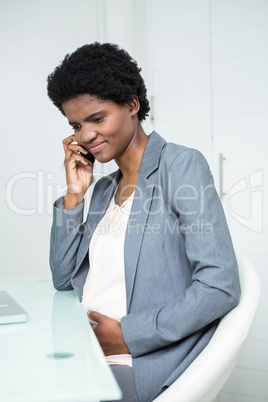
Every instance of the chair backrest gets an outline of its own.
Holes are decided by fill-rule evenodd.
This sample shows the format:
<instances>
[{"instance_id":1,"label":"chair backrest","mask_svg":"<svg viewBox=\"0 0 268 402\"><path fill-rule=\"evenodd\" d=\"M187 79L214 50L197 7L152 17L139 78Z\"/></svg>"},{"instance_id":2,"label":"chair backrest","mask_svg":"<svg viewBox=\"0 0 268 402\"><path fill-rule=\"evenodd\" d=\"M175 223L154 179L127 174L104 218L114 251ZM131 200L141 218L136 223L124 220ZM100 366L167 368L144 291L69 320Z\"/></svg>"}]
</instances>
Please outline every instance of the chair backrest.
<instances>
[{"instance_id":1,"label":"chair backrest","mask_svg":"<svg viewBox=\"0 0 268 402\"><path fill-rule=\"evenodd\" d=\"M170 387L154 400L156 402L208 402L213 401L229 377L236 363L240 349L248 334L256 312L260 296L260 283L255 270L251 263L243 257L237 257L241 289L241 298L238 306L222 318L212 338L207 346L187 369Z\"/></svg>"}]
</instances>

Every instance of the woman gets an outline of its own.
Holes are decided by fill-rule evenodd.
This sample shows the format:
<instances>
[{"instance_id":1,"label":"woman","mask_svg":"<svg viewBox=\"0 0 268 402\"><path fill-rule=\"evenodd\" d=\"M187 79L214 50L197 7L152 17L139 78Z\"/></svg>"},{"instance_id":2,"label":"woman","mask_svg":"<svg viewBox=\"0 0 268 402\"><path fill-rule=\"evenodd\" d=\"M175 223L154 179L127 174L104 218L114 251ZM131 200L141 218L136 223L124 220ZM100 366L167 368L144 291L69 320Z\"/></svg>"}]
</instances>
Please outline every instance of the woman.
<instances>
[{"instance_id":1,"label":"woman","mask_svg":"<svg viewBox=\"0 0 268 402\"><path fill-rule=\"evenodd\" d=\"M115 45L94 43L80 48L66 57L48 78L48 96L67 118L75 133L64 140L66 178L68 189L66 195L55 203L51 239L50 262L55 287L59 290L75 289L86 312L102 348L122 389L125 401L151 401L174 381L207 345L217 326L219 319L237 305L240 293L236 261L224 214L206 161L198 151L166 142L155 131L148 137L141 125L149 111L146 89L137 64L126 52ZM115 159L119 168L116 172L99 180L95 185L86 221L83 225L83 198L93 179L93 163L85 158L91 154L102 164Z\"/></svg>"}]
</instances>

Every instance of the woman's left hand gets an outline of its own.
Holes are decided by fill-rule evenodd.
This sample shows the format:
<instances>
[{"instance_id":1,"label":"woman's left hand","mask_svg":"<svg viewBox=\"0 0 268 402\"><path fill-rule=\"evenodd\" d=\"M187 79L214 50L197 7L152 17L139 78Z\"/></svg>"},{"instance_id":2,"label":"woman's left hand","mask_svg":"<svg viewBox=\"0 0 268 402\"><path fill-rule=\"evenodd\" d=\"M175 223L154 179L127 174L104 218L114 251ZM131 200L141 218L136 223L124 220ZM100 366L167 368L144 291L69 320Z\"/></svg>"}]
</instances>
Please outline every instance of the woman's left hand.
<instances>
[{"instance_id":1,"label":"woman's left hand","mask_svg":"<svg viewBox=\"0 0 268 402\"><path fill-rule=\"evenodd\" d=\"M124 340L120 322L98 312L92 311L88 311L87 316L92 320L98 323L98 325L94 326L92 324L92 328L102 348L105 355L106 356L117 354L129 354L130 352Z\"/></svg>"}]
</instances>

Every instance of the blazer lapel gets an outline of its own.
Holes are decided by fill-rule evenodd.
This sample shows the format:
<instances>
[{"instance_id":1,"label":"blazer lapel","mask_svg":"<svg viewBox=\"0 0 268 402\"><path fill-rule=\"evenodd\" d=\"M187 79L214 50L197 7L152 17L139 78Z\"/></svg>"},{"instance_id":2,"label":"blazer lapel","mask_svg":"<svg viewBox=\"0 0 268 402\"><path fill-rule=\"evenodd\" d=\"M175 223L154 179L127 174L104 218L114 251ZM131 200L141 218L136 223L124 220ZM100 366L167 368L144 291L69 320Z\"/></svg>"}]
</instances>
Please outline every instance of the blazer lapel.
<instances>
[{"instance_id":1,"label":"blazer lapel","mask_svg":"<svg viewBox=\"0 0 268 402\"><path fill-rule=\"evenodd\" d=\"M126 284L127 306L127 312L129 311L134 283L142 241L150 209L153 194L155 186L141 175L136 184L135 196L133 202L132 207L127 226L125 240L124 252L125 256L125 270ZM144 209L146 202L146 212Z\"/></svg>"},{"instance_id":2,"label":"blazer lapel","mask_svg":"<svg viewBox=\"0 0 268 402\"><path fill-rule=\"evenodd\" d=\"M129 312L135 278L144 232L146 229L146 224L150 211L155 185L153 181L148 178L157 170L159 166L162 149L166 143L164 139L160 137L157 133L153 132L150 136L146 146L139 170L138 180L137 180L134 198L126 232L124 249L125 259L126 288L127 300L127 312Z\"/></svg>"}]
</instances>

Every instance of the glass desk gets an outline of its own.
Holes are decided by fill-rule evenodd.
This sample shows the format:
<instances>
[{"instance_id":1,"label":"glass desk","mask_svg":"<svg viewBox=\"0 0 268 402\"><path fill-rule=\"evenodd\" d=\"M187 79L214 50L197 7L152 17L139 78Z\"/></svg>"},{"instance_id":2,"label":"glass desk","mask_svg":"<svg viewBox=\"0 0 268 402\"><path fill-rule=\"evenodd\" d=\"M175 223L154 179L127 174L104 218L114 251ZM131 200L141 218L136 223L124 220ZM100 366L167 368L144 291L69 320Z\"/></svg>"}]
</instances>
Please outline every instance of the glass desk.
<instances>
[{"instance_id":1,"label":"glass desk","mask_svg":"<svg viewBox=\"0 0 268 402\"><path fill-rule=\"evenodd\" d=\"M74 291L57 292L54 288L50 279L42 277L32 277L10 278L0 278L0 290L5 290L15 299L28 314L28 321L24 323L0 325L0 401L51 402L64 401L81 402L85 401L114 400L121 398L121 392L108 365L84 312Z\"/></svg>"}]
</instances>

